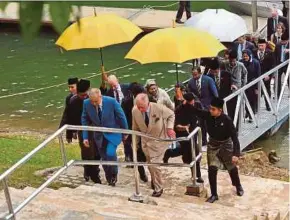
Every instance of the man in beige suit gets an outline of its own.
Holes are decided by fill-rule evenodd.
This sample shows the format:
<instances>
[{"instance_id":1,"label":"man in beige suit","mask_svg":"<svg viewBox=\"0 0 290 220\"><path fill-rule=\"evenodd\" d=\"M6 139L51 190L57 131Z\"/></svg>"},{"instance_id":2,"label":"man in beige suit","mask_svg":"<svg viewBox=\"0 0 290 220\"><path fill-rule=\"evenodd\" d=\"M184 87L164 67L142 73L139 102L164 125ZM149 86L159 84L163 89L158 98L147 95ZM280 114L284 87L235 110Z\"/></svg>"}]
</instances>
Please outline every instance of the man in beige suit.
<instances>
[{"instance_id":1,"label":"man in beige suit","mask_svg":"<svg viewBox=\"0 0 290 220\"><path fill-rule=\"evenodd\" d=\"M148 94L140 93L136 98L136 104L132 111L133 120L132 125L132 129L138 131L142 132L154 137L163 138L175 138L174 125L175 116L173 111L163 105L149 102ZM154 140L147 138L142 138L142 148L146 157L147 162L158 163L162 163L165 151L168 149L169 142L158 142ZM161 172L160 168L155 166L149 166L148 168L151 175L151 179L152 187L154 191L152 195L154 197L159 197L163 194L163 190Z\"/></svg>"}]
</instances>

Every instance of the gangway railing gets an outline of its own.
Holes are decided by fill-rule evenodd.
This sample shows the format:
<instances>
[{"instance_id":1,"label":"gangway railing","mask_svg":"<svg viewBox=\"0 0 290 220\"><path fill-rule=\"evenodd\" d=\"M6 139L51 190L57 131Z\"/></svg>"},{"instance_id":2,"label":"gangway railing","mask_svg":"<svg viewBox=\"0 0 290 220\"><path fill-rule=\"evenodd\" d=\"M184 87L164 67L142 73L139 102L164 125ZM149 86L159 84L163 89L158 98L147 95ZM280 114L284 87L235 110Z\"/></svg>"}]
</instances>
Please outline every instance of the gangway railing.
<instances>
[{"instance_id":1,"label":"gangway railing","mask_svg":"<svg viewBox=\"0 0 290 220\"><path fill-rule=\"evenodd\" d=\"M135 192L129 199L130 201L141 202L143 201L143 197L140 191L139 179L138 166L154 166L177 167L187 167L191 169L192 184L188 188L200 188L196 181L196 161L200 160L202 155L201 147L202 143L202 136L200 127L195 128L188 136L175 139L164 139L158 138L139 132L130 130L99 127L83 126L64 125L48 138L1 175L0 176L0 180L2 183L4 188L4 192L9 213L4 215L3 219L16 219L16 215L40 193L70 167L74 166L91 165L130 165L134 166ZM93 132L116 133L132 135L133 162L106 161L90 160L72 160L68 161L63 137L63 133L67 130L81 131L85 130ZM57 171L49 178L28 197L21 203L14 208L13 205L8 185L8 178L16 169L20 167L32 158L37 153L48 145L48 144L56 138L59 138L59 143L63 164L58 171ZM144 137L159 142L163 142L168 145L173 142L190 141L191 143L192 161L190 164L174 163L151 163L137 162L137 137ZM195 154L196 143L199 150L199 155Z\"/></svg>"}]
</instances>

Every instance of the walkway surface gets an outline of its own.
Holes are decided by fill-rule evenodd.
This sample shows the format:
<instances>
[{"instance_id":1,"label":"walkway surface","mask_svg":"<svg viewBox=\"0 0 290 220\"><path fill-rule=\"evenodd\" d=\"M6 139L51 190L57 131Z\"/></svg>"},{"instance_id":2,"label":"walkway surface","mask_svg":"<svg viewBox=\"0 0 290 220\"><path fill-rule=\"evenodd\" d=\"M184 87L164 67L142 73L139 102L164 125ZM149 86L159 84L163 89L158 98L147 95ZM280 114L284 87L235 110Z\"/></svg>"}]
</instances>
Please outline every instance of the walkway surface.
<instances>
[{"instance_id":1,"label":"walkway surface","mask_svg":"<svg viewBox=\"0 0 290 220\"><path fill-rule=\"evenodd\" d=\"M153 29L160 28L172 27L173 21L176 15L176 11L169 11L149 9L138 9L118 8L93 7L81 6L81 17L92 16L94 13L94 8L96 9L97 14L108 13L114 13L125 18L130 19L134 23L140 27L143 28ZM17 22L19 18L18 15L18 3L9 3L4 13L0 11L0 21L13 22ZM252 18L249 16L241 16L246 22L249 33L252 33ZM47 23L51 23L51 19L48 12L48 7L49 6L45 5L44 10L43 22ZM259 27L258 32L266 25L267 19L265 18L259 18L258 21ZM70 21L74 21L74 19L71 15ZM193 14L197 14L194 11ZM73 9L76 11L76 8Z\"/></svg>"}]
</instances>

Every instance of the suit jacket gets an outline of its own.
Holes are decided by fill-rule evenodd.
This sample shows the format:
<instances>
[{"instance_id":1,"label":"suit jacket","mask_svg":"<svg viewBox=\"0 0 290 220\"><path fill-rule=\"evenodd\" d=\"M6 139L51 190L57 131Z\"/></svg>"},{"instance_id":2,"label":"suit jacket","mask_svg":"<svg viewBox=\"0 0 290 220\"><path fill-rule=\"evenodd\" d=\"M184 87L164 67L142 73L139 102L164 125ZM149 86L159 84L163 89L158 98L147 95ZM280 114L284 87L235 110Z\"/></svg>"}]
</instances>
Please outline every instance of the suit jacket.
<instances>
[{"instance_id":1,"label":"suit jacket","mask_svg":"<svg viewBox=\"0 0 290 220\"><path fill-rule=\"evenodd\" d=\"M108 89L107 87L103 88L104 87L100 87L100 88L102 95L108 96L114 98L115 98L114 94L114 90L111 88ZM120 84L121 90L125 98L129 93L129 88L130 84L126 84L128 83L124 84Z\"/></svg>"},{"instance_id":2,"label":"suit jacket","mask_svg":"<svg viewBox=\"0 0 290 220\"><path fill-rule=\"evenodd\" d=\"M147 128L144 117L141 111L135 106L132 111L133 121L132 129L138 131L142 132L148 135L159 138L168 138L167 133L167 128L174 129L174 123L175 117L174 112L165 106L160 104L150 102L150 106L149 119L149 124ZM147 138L142 137L142 148L145 154L152 158L153 157L157 157L163 154L167 150L170 143L166 142L158 142L154 140Z\"/></svg>"},{"instance_id":3,"label":"suit jacket","mask_svg":"<svg viewBox=\"0 0 290 220\"><path fill-rule=\"evenodd\" d=\"M209 106L211 102L214 97L218 97L218 92L215 83L212 78L208 77L210 76L202 75L201 82L201 94L198 94L198 91L196 85L196 81L193 77L188 83L188 88L189 92L193 92L196 96L198 96L200 101L203 106L203 108L208 109Z\"/></svg>"},{"instance_id":4,"label":"suit jacket","mask_svg":"<svg viewBox=\"0 0 290 220\"><path fill-rule=\"evenodd\" d=\"M268 17L267 24L267 39L270 40L272 34L275 33L276 29L275 31L274 26L273 24L274 20L271 16L269 19ZM288 36L289 34L288 35L289 28L288 30L289 26L288 22L287 18L286 18L282 16L278 16L278 21L279 23L283 23L285 27L285 32Z\"/></svg>"},{"instance_id":5,"label":"suit jacket","mask_svg":"<svg viewBox=\"0 0 290 220\"><path fill-rule=\"evenodd\" d=\"M281 44L277 44L275 50L275 52L276 64L280 64L281 62L281 52L282 46ZM285 62L288 58L289 60L289 53L286 53L285 56ZM289 49L289 41L287 45L286 44L286 49Z\"/></svg>"},{"instance_id":6,"label":"suit jacket","mask_svg":"<svg viewBox=\"0 0 290 220\"><path fill-rule=\"evenodd\" d=\"M246 41L245 48L243 49L248 49L252 51L254 51L255 47L255 46L252 42L248 41ZM237 51L238 51L239 45L239 43L238 42L234 42L234 48L233 49Z\"/></svg>"},{"instance_id":7,"label":"suit jacket","mask_svg":"<svg viewBox=\"0 0 290 220\"><path fill-rule=\"evenodd\" d=\"M223 70L221 70L220 73L220 87L219 90L217 86L219 98L223 99L232 93L231 88L232 83L231 80L231 76L230 72ZM208 76L212 78L215 82L215 76L211 74L208 74Z\"/></svg>"},{"instance_id":8,"label":"suit jacket","mask_svg":"<svg viewBox=\"0 0 290 220\"><path fill-rule=\"evenodd\" d=\"M61 120L59 127L60 129L63 125L68 124L68 112L69 108L70 100L73 95L71 92L66 98L65 101L65 107Z\"/></svg>"},{"instance_id":9,"label":"suit jacket","mask_svg":"<svg viewBox=\"0 0 290 220\"><path fill-rule=\"evenodd\" d=\"M254 53L253 56L259 61L261 68L261 75L267 72L276 66L276 60L274 54L270 49L267 49L266 48L264 57L261 61L258 55L259 51L257 49Z\"/></svg>"},{"instance_id":10,"label":"suit jacket","mask_svg":"<svg viewBox=\"0 0 290 220\"><path fill-rule=\"evenodd\" d=\"M111 128L117 128L128 129L127 121L124 113L120 105L114 98L103 96L102 99L102 117L100 122L96 108L90 101L89 98L85 100L83 105L82 120L82 125L87 126L91 126ZM102 145L103 137L105 137L108 142L116 146L120 145L122 138L122 134L114 133L110 133L94 132L93 138L98 147ZM83 131L83 139L88 139L88 131Z\"/></svg>"}]
</instances>

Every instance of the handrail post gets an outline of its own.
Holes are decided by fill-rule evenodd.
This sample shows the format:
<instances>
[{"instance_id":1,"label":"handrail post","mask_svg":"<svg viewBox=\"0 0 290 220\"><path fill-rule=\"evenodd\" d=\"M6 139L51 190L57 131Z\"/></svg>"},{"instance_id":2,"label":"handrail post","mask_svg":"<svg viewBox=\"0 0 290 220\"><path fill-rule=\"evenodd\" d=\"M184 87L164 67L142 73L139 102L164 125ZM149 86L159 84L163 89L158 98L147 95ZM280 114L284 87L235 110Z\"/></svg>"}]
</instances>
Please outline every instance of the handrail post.
<instances>
[{"instance_id":1,"label":"handrail post","mask_svg":"<svg viewBox=\"0 0 290 220\"><path fill-rule=\"evenodd\" d=\"M193 186L197 185L196 184L196 160L195 147L196 149L195 142L195 138L194 135L191 139L191 147L192 157L192 161L194 161L195 162L191 168L192 180Z\"/></svg>"},{"instance_id":2,"label":"handrail post","mask_svg":"<svg viewBox=\"0 0 290 220\"><path fill-rule=\"evenodd\" d=\"M279 97L278 90L278 81L279 79L278 70L277 70L274 75L275 75L274 86L274 92L275 102L275 106L274 110L275 108L275 113L276 119L277 121L278 113L278 105L277 107Z\"/></svg>"},{"instance_id":3,"label":"handrail post","mask_svg":"<svg viewBox=\"0 0 290 220\"><path fill-rule=\"evenodd\" d=\"M241 127L242 125L242 120L244 116L243 114L244 110L243 112L244 108L244 95L245 95L243 91L241 94L241 99L239 112L238 117L238 135L240 134L242 130L241 131L242 127Z\"/></svg>"},{"instance_id":4,"label":"handrail post","mask_svg":"<svg viewBox=\"0 0 290 220\"><path fill-rule=\"evenodd\" d=\"M10 218L14 220L16 219L13 207L11 198L7 182L7 180L5 177L2 181L4 189L4 192L6 200L7 206L8 206L9 214L13 216Z\"/></svg>"},{"instance_id":5,"label":"handrail post","mask_svg":"<svg viewBox=\"0 0 290 220\"><path fill-rule=\"evenodd\" d=\"M257 126L259 126L259 122L261 110L260 107L261 109L261 94L262 96L261 91L261 81L259 81L258 84L258 90L257 105Z\"/></svg>"},{"instance_id":6,"label":"handrail post","mask_svg":"<svg viewBox=\"0 0 290 220\"><path fill-rule=\"evenodd\" d=\"M144 200L144 199L140 191L140 182L139 178L138 165L134 165L134 172L135 184L135 188L136 192L130 197L127 199L130 201L138 202L142 203ZM137 138L135 134L132 134L132 144L133 158L133 162L136 163L137 163Z\"/></svg>"},{"instance_id":7,"label":"handrail post","mask_svg":"<svg viewBox=\"0 0 290 220\"><path fill-rule=\"evenodd\" d=\"M62 158L64 167L65 166L67 166L67 159L66 152L64 146L64 142L63 138L62 133L58 136L60 147Z\"/></svg>"}]
</instances>

